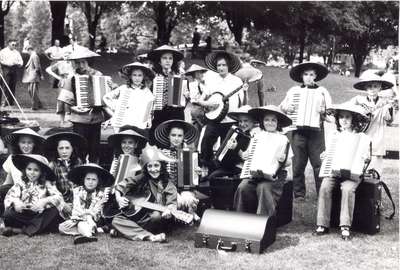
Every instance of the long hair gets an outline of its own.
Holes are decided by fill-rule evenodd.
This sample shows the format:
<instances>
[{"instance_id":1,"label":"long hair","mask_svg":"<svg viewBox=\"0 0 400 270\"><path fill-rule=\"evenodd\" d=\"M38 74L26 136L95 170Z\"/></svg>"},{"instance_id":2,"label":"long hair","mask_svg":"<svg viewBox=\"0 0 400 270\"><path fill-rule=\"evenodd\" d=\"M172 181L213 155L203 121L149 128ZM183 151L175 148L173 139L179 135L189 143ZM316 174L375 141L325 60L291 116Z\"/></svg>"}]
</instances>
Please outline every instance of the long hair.
<instances>
[{"instance_id":1,"label":"long hair","mask_svg":"<svg viewBox=\"0 0 400 270\"><path fill-rule=\"evenodd\" d=\"M39 145L39 141L35 138L29 135L23 135L26 136L31 137L34 143L34 146L32 150L31 154L40 154L42 153L42 149ZM19 144L19 139L22 137L19 137L15 144L11 145L10 146L10 153L13 154L23 154L18 144Z\"/></svg>"},{"instance_id":2,"label":"long hair","mask_svg":"<svg viewBox=\"0 0 400 270\"><path fill-rule=\"evenodd\" d=\"M167 169L166 162L162 161L159 161L161 165L159 180L160 178L164 184L165 183L168 182L169 178L169 172L168 174ZM147 163L143 168L143 175L148 179L152 179L152 178L149 173L147 167Z\"/></svg>"},{"instance_id":3,"label":"long hair","mask_svg":"<svg viewBox=\"0 0 400 270\"><path fill-rule=\"evenodd\" d=\"M161 56L158 60L158 62L153 62L153 69L155 73L159 74L163 74L166 75L163 72L163 70L160 63L161 59ZM173 63L171 67L172 72L176 74L179 74L179 61L175 61L177 60L174 57Z\"/></svg>"},{"instance_id":4,"label":"long hair","mask_svg":"<svg viewBox=\"0 0 400 270\"><path fill-rule=\"evenodd\" d=\"M81 156L79 156L79 155L73 144L68 140L64 139L61 139L70 142L72 149L72 153L70 159L70 163L72 168L73 167L82 164ZM59 140L56 145L56 149L52 150L50 154L49 152L49 157L50 161L56 161L59 156L57 151L58 145L61 140Z\"/></svg>"},{"instance_id":5,"label":"long hair","mask_svg":"<svg viewBox=\"0 0 400 270\"><path fill-rule=\"evenodd\" d=\"M126 85L131 88L133 88L133 83L131 78L133 71L137 70L141 70L143 74L143 80L141 84L140 89L144 89L146 86L147 85L146 82L150 81L150 79L141 69L137 68L135 69L131 69L129 73L129 76L125 75L123 75L126 79Z\"/></svg>"},{"instance_id":6,"label":"long hair","mask_svg":"<svg viewBox=\"0 0 400 270\"><path fill-rule=\"evenodd\" d=\"M38 165L39 167L41 172L38 181L37 179L38 184L43 185L44 185L47 179L45 172L44 172L40 166L40 165L35 162L32 161L27 164L28 166L30 163L34 163ZM26 174L26 166L22 171L22 175L21 179L26 185L29 181L29 180Z\"/></svg>"},{"instance_id":7,"label":"long hair","mask_svg":"<svg viewBox=\"0 0 400 270\"><path fill-rule=\"evenodd\" d=\"M260 117L258 121L261 129L265 131L266 131L264 124L264 117L268 114L262 114L264 115ZM274 114L272 115L275 115L277 118L277 131L281 132L282 130L281 124L278 117Z\"/></svg>"},{"instance_id":8,"label":"long hair","mask_svg":"<svg viewBox=\"0 0 400 270\"><path fill-rule=\"evenodd\" d=\"M364 121L359 115L352 113L351 112L352 117L351 124L351 128L358 133L361 132L362 132L366 129L368 122ZM341 131L341 126L339 122L339 113L336 113L335 115L335 119L336 129L339 131Z\"/></svg>"}]
</instances>

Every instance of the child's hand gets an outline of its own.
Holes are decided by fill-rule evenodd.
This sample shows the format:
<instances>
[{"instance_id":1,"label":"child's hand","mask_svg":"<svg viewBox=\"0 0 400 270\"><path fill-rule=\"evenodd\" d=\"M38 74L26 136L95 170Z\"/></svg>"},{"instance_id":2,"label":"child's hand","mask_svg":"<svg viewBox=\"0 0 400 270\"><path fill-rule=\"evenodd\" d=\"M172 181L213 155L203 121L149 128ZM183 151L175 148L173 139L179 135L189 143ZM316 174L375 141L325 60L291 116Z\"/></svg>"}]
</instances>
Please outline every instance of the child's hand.
<instances>
[{"instance_id":1,"label":"child's hand","mask_svg":"<svg viewBox=\"0 0 400 270\"><path fill-rule=\"evenodd\" d=\"M244 83L242 87L243 91L246 92L248 91L249 87L248 83Z\"/></svg>"},{"instance_id":2,"label":"child's hand","mask_svg":"<svg viewBox=\"0 0 400 270\"><path fill-rule=\"evenodd\" d=\"M320 159L323 160L325 159L326 155L325 151L320 154Z\"/></svg>"},{"instance_id":3,"label":"child's hand","mask_svg":"<svg viewBox=\"0 0 400 270\"><path fill-rule=\"evenodd\" d=\"M289 104L287 107L286 112L289 113L294 113L295 111L295 105L293 104Z\"/></svg>"},{"instance_id":4,"label":"child's hand","mask_svg":"<svg viewBox=\"0 0 400 270\"><path fill-rule=\"evenodd\" d=\"M117 198L117 201L120 209L127 207L129 204L129 200L125 197L121 197Z\"/></svg>"},{"instance_id":5,"label":"child's hand","mask_svg":"<svg viewBox=\"0 0 400 270\"><path fill-rule=\"evenodd\" d=\"M14 202L14 208L16 212L21 213L25 208L26 210L26 205L22 202L21 201L18 201Z\"/></svg>"},{"instance_id":6,"label":"child's hand","mask_svg":"<svg viewBox=\"0 0 400 270\"><path fill-rule=\"evenodd\" d=\"M47 200L43 199L38 201L34 203L33 203L30 209L31 210L34 212L38 212L39 213L43 212L44 208L48 202Z\"/></svg>"},{"instance_id":7,"label":"child's hand","mask_svg":"<svg viewBox=\"0 0 400 270\"><path fill-rule=\"evenodd\" d=\"M162 211L161 217L164 219L170 219L172 216L171 211L169 209L165 210L163 213Z\"/></svg>"},{"instance_id":8,"label":"child's hand","mask_svg":"<svg viewBox=\"0 0 400 270\"><path fill-rule=\"evenodd\" d=\"M278 162L284 162L284 161L286 157L286 153L282 154L278 159Z\"/></svg>"},{"instance_id":9,"label":"child's hand","mask_svg":"<svg viewBox=\"0 0 400 270\"><path fill-rule=\"evenodd\" d=\"M227 145L228 149L232 149L230 150L236 149L237 145L237 143L236 139L230 139L227 143Z\"/></svg>"}]
</instances>

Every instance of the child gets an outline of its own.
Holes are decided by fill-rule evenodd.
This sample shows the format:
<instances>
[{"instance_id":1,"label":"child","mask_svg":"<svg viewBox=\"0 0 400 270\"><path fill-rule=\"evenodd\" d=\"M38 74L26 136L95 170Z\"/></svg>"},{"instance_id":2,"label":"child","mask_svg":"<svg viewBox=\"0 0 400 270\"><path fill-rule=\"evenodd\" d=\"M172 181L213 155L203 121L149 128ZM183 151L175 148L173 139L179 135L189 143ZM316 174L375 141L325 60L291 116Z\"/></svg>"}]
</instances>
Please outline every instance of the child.
<instances>
[{"instance_id":1,"label":"child","mask_svg":"<svg viewBox=\"0 0 400 270\"><path fill-rule=\"evenodd\" d=\"M393 120L393 105L392 100L385 100L379 97L379 91L389 89L393 87L393 84L383 79L379 75L373 74L366 74L366 76L360 79L362 80L354 84L354 88L367 91L367 96L357 96L348 101L353 104L362 106L367 114L371 116L371 121L365 133L371 137L372 141L372 155L370 167L375 169L380 173L382 173L383 165L383 157L386 153L385 143L384 140L385 126Z\"/></svg>"},{"instance_id":2,"label":"child","mask_svg":"<svg viewBox=\"0 0 400 270\"><path fill-rule=\"evenodd\" d=\"M7 194L4 202L5 206L4 220L7 227L3 233L6 236L10 236L16 233L23 233L31 236L45 232L54 231L54 227L59 223L60 218L58 209L62 209L62 197L60 193L54 185L55 178L54 174L48 165L48 161L45 157L38 155L16 155L11 158L15 165L22 173L21 181L14 184Z\"/></svg>"},{"instance_id":3,"label":"child","mask_svg":"<svg viewBox=\"0 0 400 270\"><path fill-rule=\"evenodd\" d=\"M145 65L138 62L136 62L123 66L120 73L127 78L127 83L104 95L103 100L106 106L108 106L113 112L115 114L117 105L120 98L128 97L126 101L126 113L124 118L118 125L116 122L116 116L114 115L111 121L112 125L119 130L120 127L124 125L132 125L142 129L150 128L151 124L152 110L154 99L155 99L146 82L154 78L154 74L151 69ZM124 92L129 90L129 96Z\"/></svg>"},{"instance_id":4,"label":"child","mask_svg":"<svg viewBox=\"0 0 400 270\"><path fill-rule=\"evenodd\" d=\"M47 138L45 143L50 162L49 166L53 171L56 176L56 186L63 196L64 201L66 204L63 213L66 218L70 216L72 209L73 190L74 184L68 177L68 173L74 168L83 164L81 156L84 156L85 150L87 146L87 142L83 137L76 133L70 132L61 132L52 135Z\"/></svg>"},{"instance_id":5,"label":"child","mask_svg":"<svg viewBox=\"0 0 400 270\"><path fill-rule=\"evenodd\" d=\"M129 199L125 196L134 195L146 195L150 193L155 200L155 203L160 204L167 207L168 209L175 210L177 206L177 190L175 186L169 179L165 162L171 160L166 157L155 147L146 147L141 156L141 163L143 167L143 174L137 178L129 177L115 187L115 194L118 204L121 209L129 206ZM161 213L157 211L150 210L145 212L143 216L139 217L138 216L128 217L122 214L114 217L111 225L115 228L109 233L113 236L121 235L130 240L140 240L144 241L148 240L152 242L166 242L165 230L171 217L170 210L167 210Z\"/></svg>"},{"instance_id":6,"label":"child","mask_svg":"<svg viewBox=\"0 0 400 270\"><path fill-rule=\"evenodd\" d=\"M276 172L274 180L270 180L265 178L263 171L251 172L251 178L243 179L235 193L234 202L235 211L255 213L259 215L263 215L272 216L276 214L276 207L283 190L283 186L287 176L287 167L291 165L291 159L293 154L287 137L279 132L284 127L291 125L292 121L277 107L273 105L266 106L249 110L250 115L259 121L260 125L261 131L256 134L254 138L261 139L266 142L275 137L279 139L279 143L285 146L282 151L276 153L275 159L279 162L280 166ZM268 146L268 144L259 143L255 146L258 148L261 147L267 153L272 150ZM242 156L248 158L248 152Z\"/></svg>"},{"instance_id":7,"label":"child","mask_svg":"<svg viewBox=\"0 0 400 270\"><path fill-rule=\"evenodd\" d=\"M315 82L319 81L326 77L328 73L327 68L320 64L307 62L300 64L290 70L290 77L295 81L301 83L301 85L290 88L287 93L285 98L279 106L284 113L291 113L295 112L295 106L293 102L293 92L296 92L300 89L316 91L315 99L321 99L321 105L314 113L319 115L320 121L320 129L313 129L309 127L290 127L291 131L287 134L292 144L294 154L293 163L293 186L295 198L304 199L306 194L305 179L304 172L309 158L313 168L317 194L322 180L318 177L321 164L320 155L325 150L324 131L323 121L326 108L331 106L331 98L329 93L324 87L318 86Z\"/></svg>"},{"instance_id":8,"label":"child","mask_svg":"<svg viewBox=\"0 0 400 270\"><path fill-rule=\"evenodd\" d=\"M341 179L337 177L325 177L322 182L318 199L317 222L317 228L314 233L316 235L323 235L328 233L331 215L332 191L335 185L340 184L341 194L341 204L340 219L341 237L345 240L349 240L351 236L350 229L352 222L355 200L355 190L362 180ZM362 132L366 122L368 122L368 117L363 112L362 108L358 106L350 104L337 105L333 110L336 120L337 130L334 135L342 136L348 136L349 134ZM367 162L369 161L369 147L366 148L362 154L363 159ZM345 141L346 137L340 138L337 139L339 143ZM321 155L321 159L325 159L325 151ZM362 134L364 136L368 135Z\"/></svg>"},{"instance_id":9,"label":"child","mask_svg":"<svg viewBox=\"0 0 400 270\"><path fill-rule=\"evenodd\" d=\"M27 48L30 57L27 63L26 63L22 79L22 82L28 84L28 92L31 98L32 110L37 110L43 107L39 97L39 82L44 79L41 66L39 57L30 44Z\"/></svg>"},{"instance_id":10,"label":"child","mask_svg":"<svg viewBox=\"0 0 400 270\"><path fill-rule=\"evenodd\" d=\"M100 189L112 185L114 179L111 174L96 164L89 164L91 163L79 166L71 170L68 176L77 186L73 190L73 206L71 218L59 225L59 230L61 233L75 236L74 240L74 244L78 244L97 241L97 239L94 235L97 231L96 223L100 217L103 205L108 199L109 188L105 188L104 191Z\"/></svg>"}]
</instances>

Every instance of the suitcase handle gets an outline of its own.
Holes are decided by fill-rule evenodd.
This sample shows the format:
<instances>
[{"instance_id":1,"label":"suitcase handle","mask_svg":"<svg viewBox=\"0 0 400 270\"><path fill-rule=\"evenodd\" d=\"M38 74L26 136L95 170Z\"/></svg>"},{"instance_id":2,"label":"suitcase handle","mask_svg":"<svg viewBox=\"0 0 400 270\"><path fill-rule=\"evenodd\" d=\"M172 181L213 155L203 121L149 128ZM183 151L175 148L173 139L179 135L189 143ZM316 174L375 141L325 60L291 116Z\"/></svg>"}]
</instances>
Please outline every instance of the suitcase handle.
<instances>
[{"instance_id":1,"label":"suitcase handle","mask_svg":"<svg viewBox=\"0 0 400 270\"><path fill-rule=\"evenodd\" d=\"M232 242L230 247L226 246L223 246L224 244L222 240L220 239L219 238L217 245L217 250L230 251L236 251L237 247L237 243L236 242Z\"/></svg>"}]
</instances>

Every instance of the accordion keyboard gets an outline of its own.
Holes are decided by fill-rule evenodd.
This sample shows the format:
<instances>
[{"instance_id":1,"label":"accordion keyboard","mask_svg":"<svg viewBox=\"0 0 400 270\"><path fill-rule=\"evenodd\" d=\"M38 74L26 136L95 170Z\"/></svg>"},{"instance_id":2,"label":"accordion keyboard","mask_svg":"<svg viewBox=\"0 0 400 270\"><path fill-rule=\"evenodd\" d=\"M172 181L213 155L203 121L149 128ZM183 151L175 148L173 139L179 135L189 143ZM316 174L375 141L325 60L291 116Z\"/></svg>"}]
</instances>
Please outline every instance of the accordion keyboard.
<instances>
[{"instance_id":1,"label":"accordion keyboard","mask_svg":"<svg viewBox=\"0 0 400 270\"><path fill-rule=\"evenodd\" d=\"M322 162L320 170L319 177L328 177L332 176L332 172L333 158L334 158L337 147L336 147L338 142L339 136L335 135L331 139L326 151L324 160Z\"/></svg>"}]
</instances>

